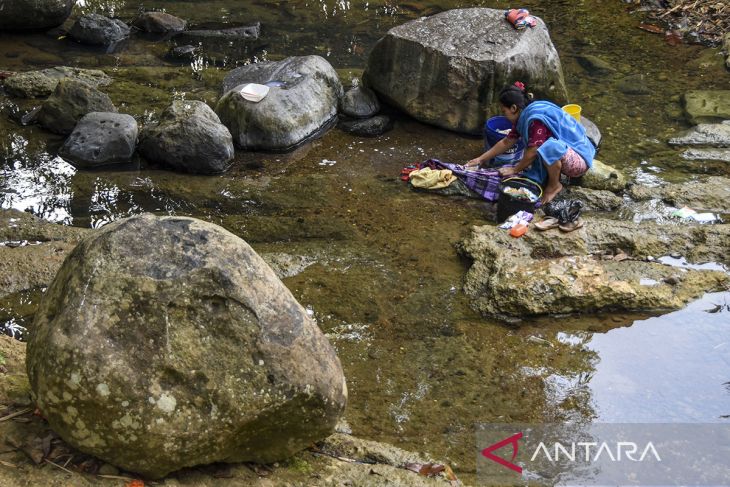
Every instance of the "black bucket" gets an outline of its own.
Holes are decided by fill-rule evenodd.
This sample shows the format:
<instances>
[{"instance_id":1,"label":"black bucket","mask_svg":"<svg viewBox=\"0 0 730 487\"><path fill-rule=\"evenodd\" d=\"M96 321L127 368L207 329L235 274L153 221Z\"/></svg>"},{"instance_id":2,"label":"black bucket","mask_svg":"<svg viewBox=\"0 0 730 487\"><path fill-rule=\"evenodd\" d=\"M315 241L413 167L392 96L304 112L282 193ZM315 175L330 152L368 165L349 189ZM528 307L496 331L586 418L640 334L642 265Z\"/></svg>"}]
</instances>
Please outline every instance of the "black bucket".
<instances>
[{"instance_id":1,"label":"black bucket","mask_svg":"<svg viewBox=\"0 0 730 487\"><path fill-rule=\"evenodd\" d=\"M535 213L535 206L536 202L532 202L514 197L504 192L504 187L521 188L526 188L539 197L542 197L542 188L538 183L526 178L518 178L508 178L502 181L500 185L500 193L497 205L497 222L502 223L511 216L520 211L526 211L531 213Z\"/></svg>"}]
</instances>

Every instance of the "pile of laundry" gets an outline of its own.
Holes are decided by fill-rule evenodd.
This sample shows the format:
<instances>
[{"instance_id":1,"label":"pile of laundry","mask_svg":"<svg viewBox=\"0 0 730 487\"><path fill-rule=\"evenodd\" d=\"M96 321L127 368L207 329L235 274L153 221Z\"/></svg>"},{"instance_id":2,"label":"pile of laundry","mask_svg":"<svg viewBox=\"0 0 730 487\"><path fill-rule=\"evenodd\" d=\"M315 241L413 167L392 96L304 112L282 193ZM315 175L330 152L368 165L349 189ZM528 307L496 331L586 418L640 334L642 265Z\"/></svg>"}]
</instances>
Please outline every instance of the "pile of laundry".
<instances>
[{"instance_id":1,"label":"pile of laundry","mask_svg":"<svg viewBox=\"0 0 730 487\"><path fill-rule=\"evenodd\" d=\"M404 181L409 181L412 186L421 189L441 189L459 180L468 188L476 193L484 199L491 202L495 202L499 199L500 185L502 178L496 169L486 169L466 168L465 166L441 161L437 159L430 159L424 162L408 165L401 170L400 178Z\"/></svg>"}]
</instances>

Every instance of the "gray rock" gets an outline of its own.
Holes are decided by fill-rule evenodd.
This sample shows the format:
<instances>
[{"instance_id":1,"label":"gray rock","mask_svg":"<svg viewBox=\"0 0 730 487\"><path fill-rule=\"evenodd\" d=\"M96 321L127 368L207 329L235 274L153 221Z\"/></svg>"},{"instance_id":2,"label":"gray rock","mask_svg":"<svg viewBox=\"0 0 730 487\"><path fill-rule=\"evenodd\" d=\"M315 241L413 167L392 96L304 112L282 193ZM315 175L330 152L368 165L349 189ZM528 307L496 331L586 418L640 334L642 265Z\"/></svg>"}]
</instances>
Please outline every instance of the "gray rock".
<instances>
[{"instance_id":1,"label":"gray rock","mask_svg":"<svg viewBox=\"0 0 730 487\"><path fill-rule=\"evenodd\" d=\"M604 76L616 73L618 71L611 64L598 56L590 55L585 55L583 56L578 56L576 59L581 66L585 69L587 73L593 76Z\"/></svg>"},{"instance_id":2,"label":"gray rock","mask_svg":"<svg viewBox=\"0 0 730 487\"><path fill-rule=\"evenodd\" d=\"M567 313L591 313L603 310L620 310L635 311L677 309L706 292L727 290L730 285L730 276L723 272L713 271L681 270L682 280L671 285L664 282L679 273L677 268L642 260L651 255L667 255L678 250L692 261L727 260L727 240L730 236L730 225L659 225L652 223L637 224L624 221L584 218L586 226L571 233L556 235L557 230L544 232L530 232L523 238L513 239L507 233L493 226L474 227L470 236L459 244L460 253L474 262L467 274L464 290L475 309L485 315L511 319L537 315ZM628 259L598 260L594 255L613 255L620 252L628 255ZM644 279L655 281L658 285L650 286L641 285Z\"/></svg>"},{"instance_id":3,"label":"gray rock","mask_svg":"<svg viewBox=\"0 0 730 487\"><path fill-rule=\"evenodd\" d=\"M174 169L192 173L209 174L221 173L228 169L234 155L234 149L231 134L227 128L222 125L218 117L209 106L200 101L183 101L177 100L161 114L159 122L144 128L140 137L139 152L148 160L164 164Z\"/></svg>"},{"instance_id":4,"label":"gray rock","mask_svg":"<svg viewBox=\"0 0 730 487\"><path fill-rule=\"evenodd\" d=\"M169 52L168 56L173 59L183 60L188 61L193 59L199 51L198 47L190 45L185 45L172 48Z\"/></svg>"},{"instance_id":5,"label":"gray rock","mask_svg":"<svg viewBox=\"0 0 730 487\"><path fill-rule=\"evenodd\" d=\"M198 46L205 57L214 61L221 62L228 60L241 60L250 57L256 48L260 33L260 22L253 25L226 29L210 30L192 30L180 32L173 37L173 41L177 46L190 45Z\"/></svg>"},{"instance_id":6,"label":"gray rock","mask_svg":"<svg viewBox=\"0 0 730 487\"><path fill-rule=\"evenodd\" d=\"M70 136L65 141L59 152L61 156L84 168L90 168L109 164L129 162L135 150L138 133L137 121L131 116L127 114L92 112L80 119Z\"/></svg>"},{"instance_id":7,"label":"gray rock","mask_svg":"<svg viewBox=\"0 0 730 487\"><path fill-rule=\"evenodd\" d=\"M701 146L724 147L730 147L730 119L722 123L716 124L700 124L677 137L668 140L668 144L676 146L692 145Z\"/></svg>"},{"instance_id":8,"label":"gray rock","mask_svg":"<svg viewBox=\"0 0 730 487\"><path fill-rule=\"evenodd\" d=\"M504 11L484 8L469 8L448 11L429 17L421 18L391 29L376 44L370 54L364 74L365 84L376 92L381 99L399 108L420 121L459 132L482 134L485 111L498 112L498 94L501 89L519 79L539 98L549 98L561 104L566 101L567 95L560 61L544 22L539 19L536 27L520 31L513 28L504 18Z\"/></svg>"},{"instance_id":9,"label":"gray rock","mask_svg":"<svg viewBox=\"0 0 730 487\"><path fill-rule=\"evenodd\" d=\"M40 124L50 131L61 134L70 134L78 121L85 115L92 112L118 112L108 96L85 82L72 79L63 78L59 81L53 93L43 105L38 115L38 120Z\"/></svg>"},{"instance_id":10,"label":"gray rock","mask_svg":"<svg viewBox=\"0 0 730 487\"><path fill-rule=\"evenodd\" d=\"M0 30L22 30L43 29L57 26L63 23L69 16L76 1L74 0L3 0L0 4Z\"/></svg>"},{"instance_id":11,"label":"gray rock","mask_svg":"<svg viewBox=\"0 0 730 487\"><path fill-rule=\"evenodd\" d=\"M258 255L243 240L215 225L190 218L144 215L109 224L80 243L68 257L40 303L27 349L27 368L34 399L55 432L73 447L121 468L156 479L184 467L217 462L274 462L288 457L331 433L344 410L347 394L343 373L335 351L304 309Z\"/></svg>"},{"instance_id":12,"label":"gray rock","mask_svg":"<svg viewBox=\"0 0 730 487\"><path fill-rule=\"evenodd\" d=\"M247 150L287 151L320 134L336 120L337 110L343 89L335 70L326 60L318 56L290 57L282 61L251 64L233 70L225 78L223 84L223 95L216 107L216 112L224 125L229 128L237 147ZM265 84L273 81L281 82L281 86L272 86L267 96L258 103L245 100L239 91L247 83Z\"/></svg>"},{"instance_id":13,"label":"gray rock","mask_svg":"<svg viewBox=\"0 0 730 487\"><path fill-rule=\"evenodd\" d=\"M705 90L703 91L691 91L684 94L683 98L684 108L688 119L692 124L720 122L724 120L730 120L730 90Z\"/></svg>"},{"instance_id":14,"label":"gray rock","mask_svg":"<svg viewBox=\"0 0 730 487\"><path fill-rule=\"evenodd\" d=\"M576 180L579 185L588 188L598 190L606 190L616 192L623 190L627 184L626 176L620 171L596 159L594 159L591 169L584 175Z\"/></svg>"},{"instance_id":15,"label":"gray rock","mask_svg":"<svg viewBox=\"0 0 730 487\"><path fill-rule=\"evenodd\" d=\"M186 21L177 17L163 12L153 11L143 13L136 18L132 25L144 32L164 34L183 31L187 25Z\"/></svg>"},{"instance_id":16,"label":"gray rock","mask_svg":"<svg viewBox=\"0 0 730 487\"><path fill-rule=\"evenodd\" d=\"M701 212L711 212L730 213L730 179L722 177L710 177L705 179L680 183L673 183L655 187L648 187L634 184L628 191L629 196L636 201L643 201L653 199L659 199L670 205L677 207L687 206Z\"/></svg>"},{"instance_id":17,"label":"gray rock","mask_svg":"<svg viewBox=\"0 0 730 487\"><path fill-rule=\"evenodd\" d=\"M117 43L129 37L130 29L125 23L117 19L111 19L102 15L93 13L79 17L69 31L69 35L77 41L85 44L109 46Z\"/></svg>"},{"instance_id":18,"label":"gray rock","mask_svg":"<svg viewBox=\"0 0 730 487\"><path fill-rule=\"evenodd\" d=\"M380 115L367 119L343 120L339 122L338 127L344 131L355 135L367 137L373 137L381 135L391 129L392 127L391 119L387 116L383 115Z\"/></svg>"},{"instance_id":19,"label":"gray rock","mask_svg":"<svg viewBox=\"0 0 730 487\"><path fill-rule=\"evenodd\" d=\"M380 110L380 104L375 93L370 89L360 86L356 86L347 91L344 95L342 102L342 113L350 117L357 118L370 118L377 114Z\"/></svg>"},{"instance_id":20,"label":"gray rock","mask_svg":"<svg viewBox=\"0 0 730 487\"><path fill-rule=\"evenodd\" d=\"M730 32L729 32L724 35L723 42L723 49L725 57L725 64L728 69L730 69Z\"/></svg>"},{"instance_id":21,"label":"gray rock","mask_svg":"<svg viewBox=\"0 0 730 487\"><path fill-rule=\"evenodd\" d=\"M586 135L595 147L599 147L601 143L602 139L602 135L595 123L594 123L585 116L581 116L580 122L586 131Z\"/></svg>"},{"instance_id":22,"label":"gray rock","mask_svg":"<svg viewBox=\"0 0 730 487\"><path fill-rule=\"evenodd\" d=\"M5 90L12 96L27 98L49 96L55 89L60 79L68 78L82 81L96 88L110 84L113 80L101 70L93 70L61 66L37 71L32 71L17 73L11 77L7 78L4 83Z\"/></svg>"},{"instance_id":23,"label":"gray rock","mask_svg":"<svg viewBox=\"0 0 730 487\"><path fill-rule=\"evenodd\" d=\"M690 149L683 152L681 156L685 159L694 161L698 160L713 161L730 162L730 149Z\"/></svg>"}]
</instances>

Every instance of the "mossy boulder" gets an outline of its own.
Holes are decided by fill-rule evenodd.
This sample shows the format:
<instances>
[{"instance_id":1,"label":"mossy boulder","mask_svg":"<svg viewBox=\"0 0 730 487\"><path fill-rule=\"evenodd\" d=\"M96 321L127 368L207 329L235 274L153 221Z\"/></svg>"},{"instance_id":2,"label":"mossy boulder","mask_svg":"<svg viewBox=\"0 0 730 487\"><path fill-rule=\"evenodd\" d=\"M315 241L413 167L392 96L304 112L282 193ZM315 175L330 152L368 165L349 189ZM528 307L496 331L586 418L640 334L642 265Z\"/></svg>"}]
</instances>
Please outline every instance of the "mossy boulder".
<instances>
[{"instance_id":1,"label":"mossy boulder","mask_svg":"<svg viewBox=\"0 0 730 487\"><path fill-rule=\"evenodd\" d=\"M124 469L156 479L184 467L215 462L271 462L282 460L330 434L345 408L347 393L343 373L334 349L304 309L258 255L243 240L215 225L190 218L144 215L111 223L81 242L68 257L39 305L28 344L27 368L34 399L53 429L72 446Z\"/></svg>"},{"instance_id":2,"label":"mossy boulder","mask_svg":"<svg viewBox=\"0 0 730 487\"><path fill-rule=\"evenodd\" d=\"M5 90L12 96L25 98L44 97L51 95L56 88L60 79L68 78L82 81L96 88L110 84L113 80L101 70L94 70L61 66L42 70L17 73L5 80L4 85Z\"/></svg>"},{"instance_id":3,"label":"mossy boulder","mask_svg":"<svg viewBox=\"0 0 730 487\"><path fill-rule=\"evenodd\" d=\"M627 184L627 180L625 176L621 171L594 158L591 169L581 177L577 179L577 183L581 186L596 190L604 190L616 192L623 190Z\"/></svg>"},{"instance_id":4,"label":"mossy boulder","mask_svg":"<svg viewBox=\"0 0 730 487\"><path fill-rule=\"evenodd\" d=\"M38 115L38 121L42 126L51 131L60 134L70 134L80 119L85 115L92 112L118 112L109 96L86 83L75 79L64 78L59 81L52 95L44 102Z\"/></svg>"}]
</instances>

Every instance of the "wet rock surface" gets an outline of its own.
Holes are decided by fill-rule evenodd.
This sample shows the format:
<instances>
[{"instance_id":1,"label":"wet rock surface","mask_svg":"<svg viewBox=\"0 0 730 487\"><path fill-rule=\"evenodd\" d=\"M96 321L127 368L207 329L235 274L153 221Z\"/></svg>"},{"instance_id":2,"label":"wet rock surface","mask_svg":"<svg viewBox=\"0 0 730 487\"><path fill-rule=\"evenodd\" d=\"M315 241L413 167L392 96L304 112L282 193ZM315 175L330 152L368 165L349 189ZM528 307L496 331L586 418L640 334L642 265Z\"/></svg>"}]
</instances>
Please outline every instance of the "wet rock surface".
<instances>
[{"instance_id":1,"label":"wet rock surface","mask_svg":"<svg viewBox=\"0 0 730 487\"><path fill-rule=\"evenodd\" d=\"M139 152L150 161L161 163L176 170L193 173L210 174L221 173L228 169L234 156L233 140L230 133L210 107L201 101L184 101L176 100L162 113L158 122L145 127L140 135Z\"/></svg>"},{"instance_id":2,"label":"wet rock surface","mask_svg":"<svg viewBox=\"0 0 730 487\"><path fill-rule=\"evenodd\" d=\"M93 13L79 17L69 31L69 35L79 42L84 44L108 46L115 44L129 37L130 33L130 28L125 23L118 19L112 19L99 14Z\"/></svg>"},{"instance_id":3,"label":"wet rock surface","mask_svg":"<svg viewBox=\"0 0 730 487\"><path fill-rule=\"evenodd\" d=\"M80 167L88 168L117 163L124 163L130 161L135 150L138 133L137 121L129 115L114 113L92 112L81 118L59 151L59 155L71 161Z\"/></svg>"},{"instance_id":4,"label":"wet rock surface","mask_svg":"<svg viewBox=\"0 0 730 487\"><path fill-rule=\"evenodd\" d=\"M645 222L641 224L589 218L583 228L567 234L560 233L557 229L544 232L531 231L522 239L514 239L504 231L492 226L474 227L471 235L461 242L459 248L463 255L473 260L463 289L472 300L472 306L484 315L511 319L544 314L596 312L602 310L657 310L676 309L706 292L730 289L730 277L724 272L681 269L645 261L650 256L662 256L677 252L693 261L726 260L730 226L660 225Z\"/></svg>"},{"instance_id":5,"label":"wet rock surface","mask_svg":"<svg viewBox=\"0 0 730 487\"><path fill-rule=\"evenodd\" d=\"M340 99L344 93L335 69L323 58L318 56L290 57L282 61L251 64L232 70L225 78L223 84L223 95L216 107L216 112L224 125L230 129L235 145L244 150L288 151L323 132L335 121ZM243 85L250 83L265 84L277 81L277 86L271 86L267 95L258 103L246 100L239 92Z\"/></svg>"},{"instance_id":6,"label":"wet rock surface","mask_svg":"<svg viewBox=\"0 0 730 487\"><path fill-rule=\"evenodd\" d=\"M164 12L156 11L142 13L133 23L133 26L147 33L158 33L162 34L183 31L187 25L186 21L177 17Z\"/></svg>"},{"instance_id":7,"label":"wet rock surface","mask_svg":"<svg viewBox=\"0 0 730 487\"><path fill-rule=\"evenodd\" d=\"M62 78L58 83L52 95L44 102L38 115L38 120L41 125L50 131L61 134L70 134L80 119L85 115L92 112L118 112L109 96L90 85L82 81L66 78Z\"/></svg>"},{"instance_id":8,"label":"wet rock surface","mask_svg":"<svg viewBox=\"0 0 730 487\"><path fill-rule=\"evenodd\" d=\"M610 191L604 190L595 190L578 186L565 186L564 189L555 199L557 201L564 199L576 199L583 202L585 211L601 211L608 212L618 210L624 203L623 198Z\"/></svg>"},{"instance_id":9,"label":"wet rock surface","mask_svg":"<svg viewBox=\"0 0 730 487\"><path fill-rule=\"evenodd\" d=\"M679 183L671 183L656 187L649 187L638 185L634 185L629 189L628 193L634 200L641 201L652 199L659 199L670 205L677 207L687 206L698 211L730 213L730 179L723 177L710 177L706 179Z\"/></svg>"},{"instance_id":10,"label":"wet rock surface","mask_svg":"<svg viewBox=\"0 0 730 487\"><path fill-rule=\"evenodd\" d=\"M625 175L621 171L606 164L594 158L591 169L580 178L575 179L576 184L590 189L599 190L604 190L616 192L623 190L627 186L627 181Z\"/></svg>"},{"instance_id":11,"label":"wet rock surface","mask_svg":"<svg viewBox=\"0 0 730 487\"><path fill-rule=\"evenodd\" d=\"M675 146L700 146L723 147L730 147L730 120L726 120L721 123L709 124L700 124L695 127L676 137L669 139L668 144Z\"/></svg>"},{"instance_id":12,"label":"wet rock surface","mask_svg":"<svg viewBox=\"0 0 730 487\"><path fill-rule=\"evenodd\" d=\"M392 122L389 116L382 115L378 115L371 118L365 119L344 119L339 121L338 126L343 131L356 135L366 137L373 137L381 135L392 128Z\"/></svg>"},{"instance_id":13,"label":"wet rock surface","mask_svg":"<svg viewBox=\"0 0 730 487\"><path fill-rule=\"evenodd\" d=\"M262 45L258 41L262 27L258 22L251 25L224 29L199 29L180 32L174 35L173 41L176 46L193 45L199 48L201 55L217 64L224 65L229 62L247 58L253 54Z\"/></svg>"},{"instance_id":14,"label":"wet rock surface","mask_svg":"<svg viewBox=\"0 0 730 487\"><path fill-rule=\"evenodd\" d=\"M0 16L0 30L30 30L41 29L58 26L64 22L69 16L76 1L74 0L8 0L2 2L2 13Z\"/></svg>"},{"instance_id":15,"label":"wet rock surface","mask_svg":"<svg viewBox=\"0 0 730 487\"><path fill-rule=\"evenodd\" d=\"M184 467L209 463L251 461L267 463L286 458L330 434L343 411L347 394L341 367L330 343L265 262L242 240L219 227L194 219L145 215L109 224L77 245L46 292L37 311L27 351L28 374L35 401L54 430L72 446L122 468L156 478Z\"/></svg>"},{"instance_id":16,"label":"wet rock surface","mask_svg":"<svg viewBox=\"0 0 730 487\"><path fill-rule=\"evenodd\" d=\"M5 89L11 96L27 98L40 97L45 97L51 95L55 89L60 79L69 78L84 82L96 88L110 84L113 80L102 71L62 66L51 68L42 70L17 73L5 80L3 85Z\"/></svg>"},{"instance_id":17,"label":"wet rock surface","mask_svg":"<svg viewBox=\"0 0 730 487\"><path fill-rule=\"evenodd\" d=\"M364 76L365 85L374 90L382 99L399 108L420 121L455 131L474 134L481 133L486 108L498 113L497 97L503 86L514 82L514 73L520 73L521 79L538 98L548 98L562 104L567 98L560 60L543 21L539 19L536 27L518 32L504 20L504 11L484 8L471 8L452 10L415 20L391 29L374 47L370 54Z\"/></svg>"}]
</instances>

